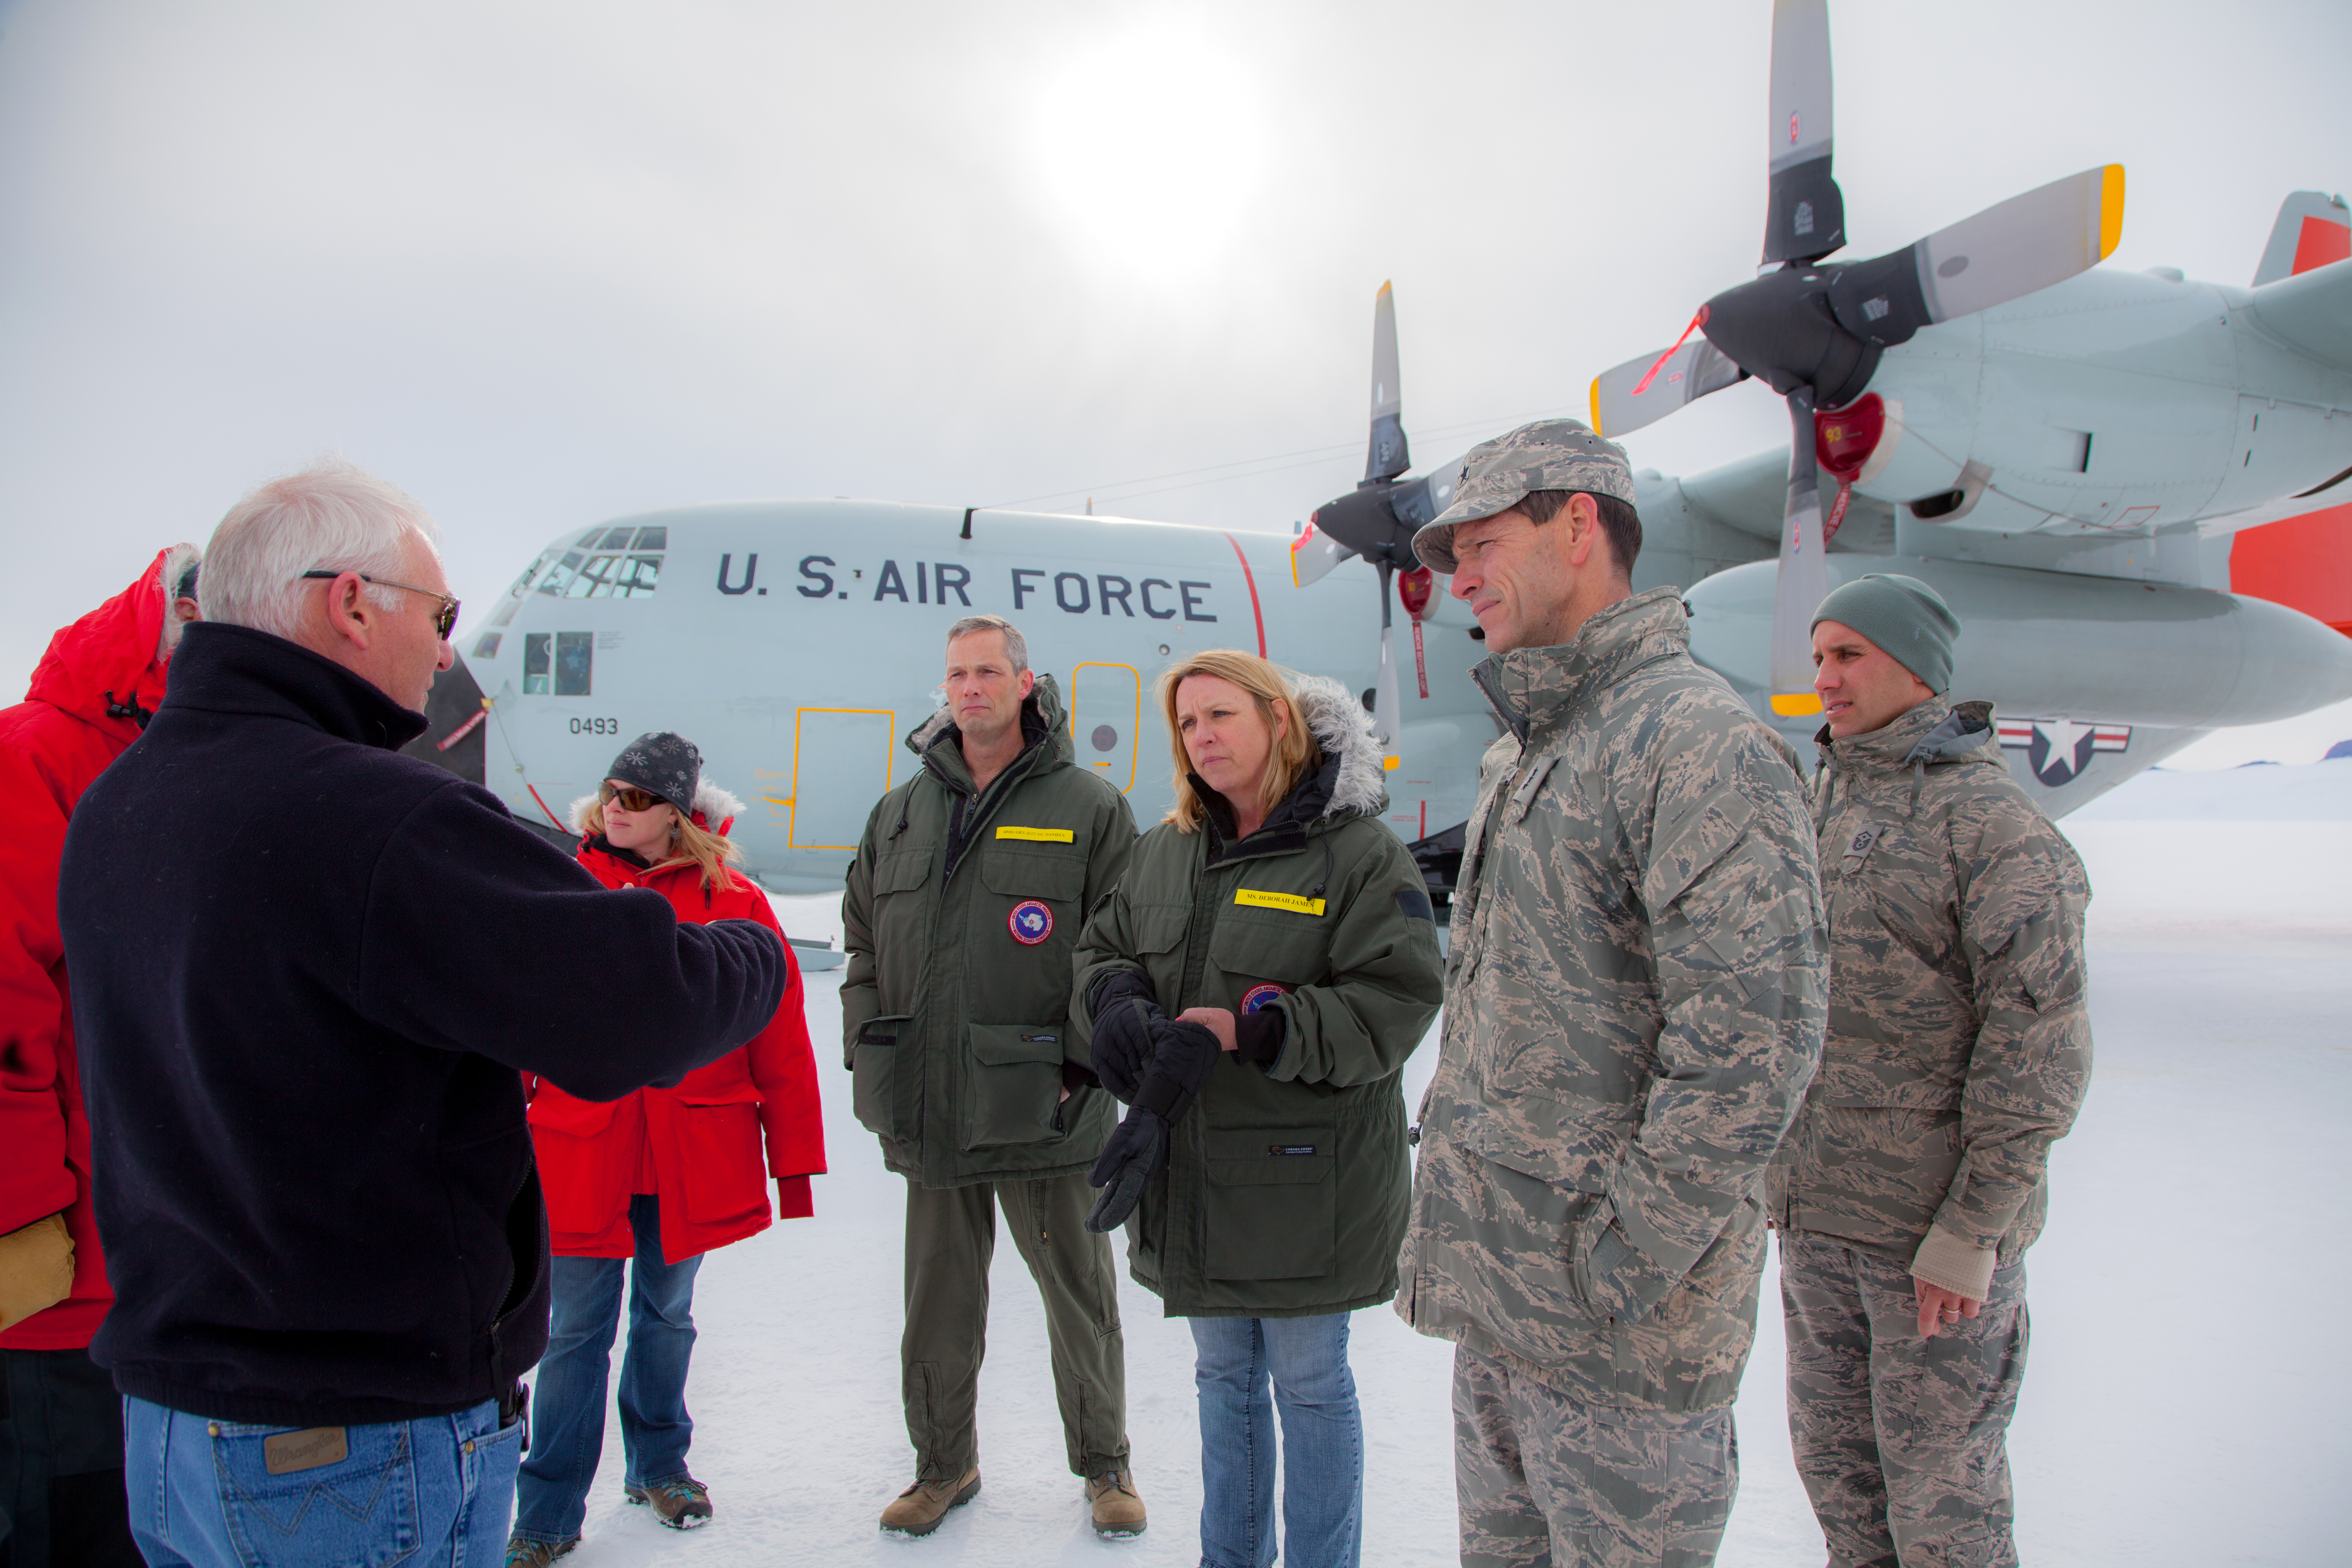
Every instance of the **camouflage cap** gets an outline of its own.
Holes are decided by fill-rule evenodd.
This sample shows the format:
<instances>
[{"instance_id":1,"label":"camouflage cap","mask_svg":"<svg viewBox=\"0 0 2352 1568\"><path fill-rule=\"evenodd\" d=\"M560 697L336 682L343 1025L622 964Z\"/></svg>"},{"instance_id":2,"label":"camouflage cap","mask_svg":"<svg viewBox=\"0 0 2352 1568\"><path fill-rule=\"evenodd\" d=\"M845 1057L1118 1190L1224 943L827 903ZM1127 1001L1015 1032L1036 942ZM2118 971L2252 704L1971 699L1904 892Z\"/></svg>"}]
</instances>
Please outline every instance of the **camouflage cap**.
<instances>
[{"instance_id":1,"label":"camouflage cap","mask_svg":"<svg viewBox=\"0 0 2352 1568\"><path fill-rule=\"evenodd\" d=\"M1452 505L1414 534L1412 547L1422 562L1435 572L1452 574L1457 565L1450 545L1453 527L1507 510L1531 492L1546 490L1580 491L1615 497L1630 504L1635 500L1630 466L1622 448L1597 435L1591 426L1570 418L1535 422L1474 447L1463 461Z\"/></svg>"}]
</instances>

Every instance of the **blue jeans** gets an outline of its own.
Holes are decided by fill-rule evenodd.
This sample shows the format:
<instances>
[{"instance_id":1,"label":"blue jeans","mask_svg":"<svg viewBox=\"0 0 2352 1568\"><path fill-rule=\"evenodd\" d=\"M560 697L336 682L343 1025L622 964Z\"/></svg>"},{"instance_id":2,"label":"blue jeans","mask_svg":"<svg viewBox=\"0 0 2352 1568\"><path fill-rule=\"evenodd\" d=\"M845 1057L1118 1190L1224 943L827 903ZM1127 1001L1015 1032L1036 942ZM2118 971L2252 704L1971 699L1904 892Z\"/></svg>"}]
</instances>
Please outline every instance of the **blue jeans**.
<instances>
[{"instance_id":1,"label":"blue jeans","mask_svg":"<svg viewBox=\"0 0 2352 1568\"><path fill-rule=\"evenodd\" d=\"M629 1208L635 1249L633 1268L618 1258L555 1258L551 1262L551 1322L548 1350L538 1369L532 1408L531 1449L518 1477L515 1535L555 1544L578 1537L603 1446L611 1351L618 1326L625 1267L631 1275L629 1337L621 1372L619 1400L625 1462L625 1484L642 1488L685 1477L692 1424L683 1398L696 1331L690 1311L693 1282L701 1259L698 1254L671 1266L663 1260L657 1196L638 1194Z\"/></svg>"},{"instance_id":2,"label":"blue jeans","mask_svg":"<svg viewBox=\"0 0 2352 1568\"><path fill-rule=\"evenodd\" d=\"M214 1420L125 1397L125 1477L132 1534L150 1568L372 1568L399 1561L441 1568L499 1568L522 1433L520 1423L500 1428L495 1401L450 1415L322 1430L341 1436L342 1458L271 1475L267 1441L299 1429ZM300 1434L294 1458L313 1461L331 1452L332 1439Z\"/></svg>"},{"instance_id":3,"label":"blue jeans","mask_svg":"<svg viewBox=\"0 0 2352 1568\"><path fill-rule=\"evenodd\" d=\"M1205 1568L1269 1568L1277 1552L1273 1510L1277 1457L1273 1412L1280 1411L1283 1468L1282 1545L1286 1568L1355 1568L1360 1561L1362 1510L1363 1447L1360 1406L1347 1357L1349 1314L1276 1319L1196 1318L1190 1321L1196 1345L1196 1376L1202 1444L1202 1561Z\"/></svg>"}]
</instances>

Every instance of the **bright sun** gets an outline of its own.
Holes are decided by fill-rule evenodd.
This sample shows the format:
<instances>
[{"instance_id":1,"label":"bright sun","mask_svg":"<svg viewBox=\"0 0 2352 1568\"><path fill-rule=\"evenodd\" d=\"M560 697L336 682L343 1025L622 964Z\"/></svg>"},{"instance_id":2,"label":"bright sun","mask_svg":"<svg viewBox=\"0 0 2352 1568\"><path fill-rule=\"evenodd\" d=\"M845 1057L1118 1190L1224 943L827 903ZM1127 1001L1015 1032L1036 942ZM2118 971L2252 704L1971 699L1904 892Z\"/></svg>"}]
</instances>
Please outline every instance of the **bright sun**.
<instances>
[{"instance_id":1,"label":"bright sun","mask_svg":"<svg viewBox=\"0 0 2352 1568\"><path fill-rule=\"evenodd\" d=\"M1179 281L1220 252L1234 236L1259 182L1265 138L1265 117L1245 73L1199 33L1177 23L1138 26L1093 42L1060 60L1045 78L1032 117L1032 146L1048 205L1089 258L1151 284Z\"/></svg>"}]
</instances>

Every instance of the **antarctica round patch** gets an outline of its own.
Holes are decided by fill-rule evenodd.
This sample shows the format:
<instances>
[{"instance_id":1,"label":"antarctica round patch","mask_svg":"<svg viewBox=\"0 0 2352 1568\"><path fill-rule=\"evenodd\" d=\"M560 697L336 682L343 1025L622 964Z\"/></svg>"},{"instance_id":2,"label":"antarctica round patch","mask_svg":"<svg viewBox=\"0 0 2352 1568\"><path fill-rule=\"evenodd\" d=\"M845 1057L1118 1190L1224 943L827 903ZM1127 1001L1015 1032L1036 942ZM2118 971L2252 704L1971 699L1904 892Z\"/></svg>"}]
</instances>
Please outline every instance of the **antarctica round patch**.
<instances>
[{"instance_id":1,"label":"antarctica round patch","mask_svg":"<svg viewBox=\"0 0 2352 1568\"><path fill-rule=\"evenodd\" d=\"M1008 928L1014 940L1025 945L1038 945L1050 938L1054 926L1054 918L1050 908L1041 900L1028 900L1017 904L1011 912L1008 921Z\"/></svg>"},{"instance_id":2,"label":"antarctica round patch","mask_svg":"<svg viewBox=\"0 0 2352 1568\"><path fill-rule=\"evenodd\" d=\"M1242 999L1239 1011L1242 1015L1253 1015L1270 1005L1277 998L1286 994L1286 988L1275 983L1263 983L1249 989Z\"/></svg>"}]
</instances>

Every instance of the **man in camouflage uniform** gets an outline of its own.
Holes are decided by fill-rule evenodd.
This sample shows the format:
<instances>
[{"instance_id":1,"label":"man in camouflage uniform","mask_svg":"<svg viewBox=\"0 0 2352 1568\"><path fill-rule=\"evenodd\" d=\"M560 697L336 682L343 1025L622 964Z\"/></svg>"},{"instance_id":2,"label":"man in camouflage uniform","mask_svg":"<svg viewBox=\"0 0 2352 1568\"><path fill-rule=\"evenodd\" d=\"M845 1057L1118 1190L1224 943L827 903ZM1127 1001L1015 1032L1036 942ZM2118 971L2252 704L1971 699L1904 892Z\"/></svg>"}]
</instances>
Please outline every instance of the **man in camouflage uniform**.
<instances>
[{"instance_id":1,"label":"man in camouflage uniform","mask_svg":"<svg viewBox=\"0 0 2352 1568\"><path fill-rule=\"evenodd\" d=\"M1910 577L1870 574L1834 591L1817 610L1812 636L1825 715L1812 801L1832 939L1830 1026L1822 1067L1769 1174L1767 1203L1780 1235L1791 1441L1834 1568L2015 1564L2005 1435L2027 1356L2024 1255L2046 1217L2046 1152L2070 1127L2089 1079L2091 1047L2084 1004L2084 915L2090 890L2077 857L2003 764L1989 703L1945 701L1958 620L1934 589Z\"/></svg>"},{"instance_id":2,"label":"man in camouflage uniform","mask_svg":"<svg viewBox=\"0 0 2352 1568\"><path fill-rule=\"evenodd\" d=\"M1454 1397L1461 1556L1465 1565L1692 1565L1711 1562L1738 1486L1731 1405L1750 1344L1765 1246L1760 1180L1818 1059L1828 983L1822 909L1800 780L1767 731L1721 680L1692 661L1677 590L1630 590L1640 531L1623 453L1576 422L1534 424L1472 451L1453 506L1416 535L1415 551L1477 615L1493 657L1475 673L1508 731L1487 753L1457 891L1440 1066L1423 1107L1421 1152L1397 1310L1420 1331L1457 1342Z\"/></svg>"}]
</instances>

